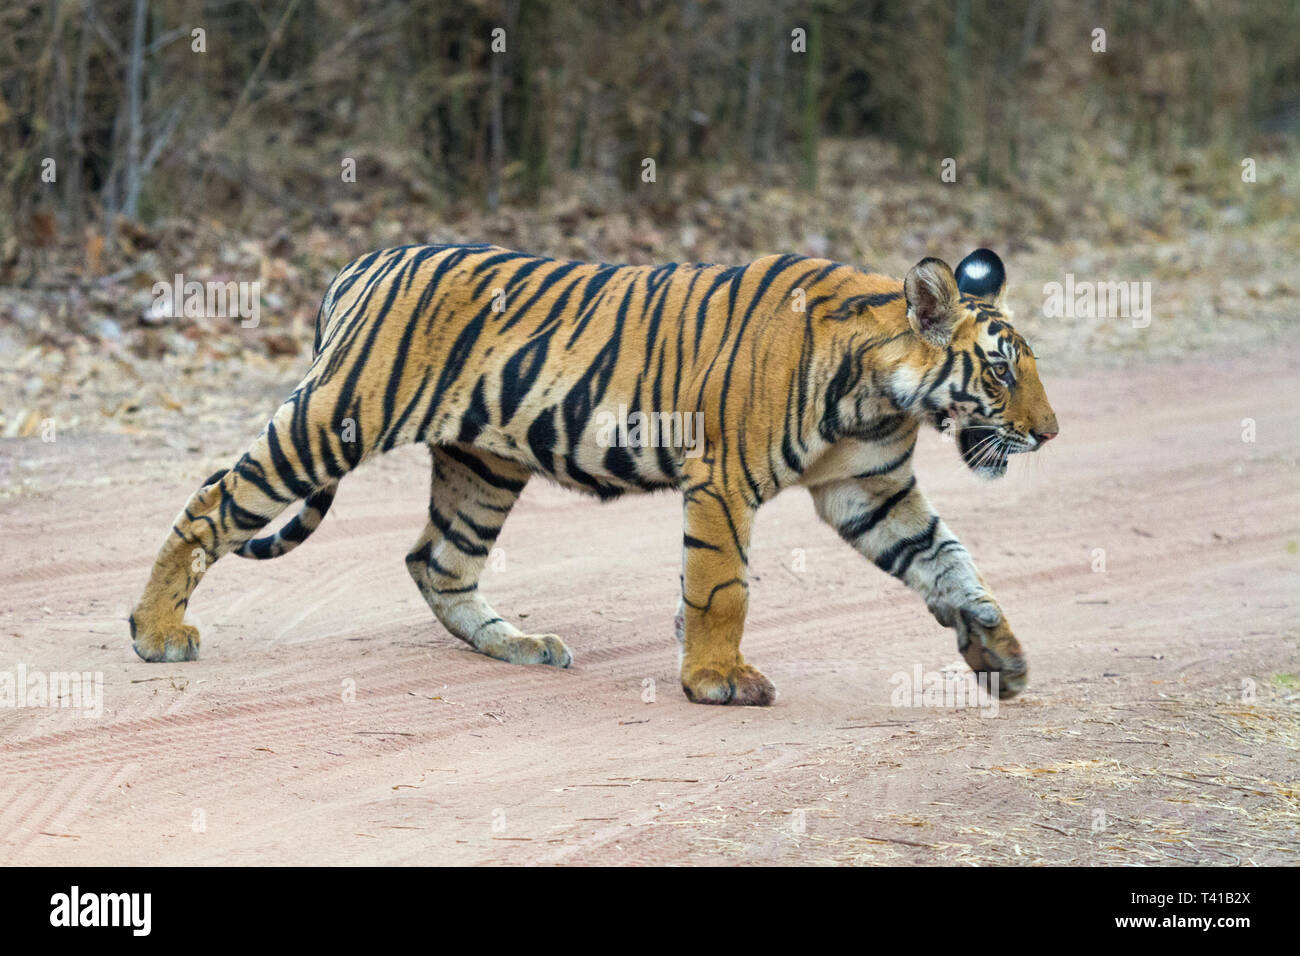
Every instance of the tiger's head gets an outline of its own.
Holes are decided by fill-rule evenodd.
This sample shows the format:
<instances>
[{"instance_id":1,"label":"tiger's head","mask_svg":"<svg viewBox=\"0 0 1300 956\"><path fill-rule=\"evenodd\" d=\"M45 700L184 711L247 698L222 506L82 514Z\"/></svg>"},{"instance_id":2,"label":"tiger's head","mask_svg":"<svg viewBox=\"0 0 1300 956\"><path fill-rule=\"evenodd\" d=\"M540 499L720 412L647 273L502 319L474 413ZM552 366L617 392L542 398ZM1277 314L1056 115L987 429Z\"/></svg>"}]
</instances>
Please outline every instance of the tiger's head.
<instances>
[{"instance_id":1,"label":"tiger's head","mask_svg":"<svg viewBox=\"0 0 1300 956\"><path fill-rule=\"evenodd\" d=\"M961 261L955 273L941 258L924 258L908 272L903 285L908 321L914 333L928 345L917 390L913 391L922 411L942 432L952 428L962 460L981 477L994 478L1004 475L1010 455L1037 450L1059 433L1057 420L1038 375L1035 357L1026 340L1010 325L1011 313L1003 304L1006 284L1005 268L998 255L987 249L978 249Z\"/></svg>"}]
</instances>

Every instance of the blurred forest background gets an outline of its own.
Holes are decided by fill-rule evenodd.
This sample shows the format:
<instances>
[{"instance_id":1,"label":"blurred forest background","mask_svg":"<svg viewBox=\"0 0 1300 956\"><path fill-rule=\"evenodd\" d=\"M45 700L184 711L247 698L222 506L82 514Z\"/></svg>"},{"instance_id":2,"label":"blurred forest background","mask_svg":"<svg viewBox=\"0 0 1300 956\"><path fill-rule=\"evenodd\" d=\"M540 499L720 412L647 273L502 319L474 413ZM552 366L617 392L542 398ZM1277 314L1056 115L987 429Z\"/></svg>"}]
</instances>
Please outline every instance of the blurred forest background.
<instances>
[{"instance_id":1,"label":"blurred forest background","mask_svg":"<svg viewBox=\"0 0 1300 956\"><path fill-rule=\"evenodd\" d=\"M623 261L741 261L779 250L824 256L897 275L926 253L956 260L978 244L995 247L1008 262L1021 328L1076 360L1269 342L1290 317L1300 216L1300 7L1288 0L1115 0L915 0L692 0L610 3L585 0L411 0L7 0L0 24L0 435L28 436L54 408L70 427L148 432L240 374L287 389L301 371L319 297L338 266L379 245L480 239L555 256ZM1086 279L1155 282L1157 320L1140 333L1116 321L1074 325L1042 317L1040 285L1071 271ZM255 330L235 319L161 319L150 313L151 286L180 272L188 280L259 281L263 316Z\"/></svg>"}]
</instances>

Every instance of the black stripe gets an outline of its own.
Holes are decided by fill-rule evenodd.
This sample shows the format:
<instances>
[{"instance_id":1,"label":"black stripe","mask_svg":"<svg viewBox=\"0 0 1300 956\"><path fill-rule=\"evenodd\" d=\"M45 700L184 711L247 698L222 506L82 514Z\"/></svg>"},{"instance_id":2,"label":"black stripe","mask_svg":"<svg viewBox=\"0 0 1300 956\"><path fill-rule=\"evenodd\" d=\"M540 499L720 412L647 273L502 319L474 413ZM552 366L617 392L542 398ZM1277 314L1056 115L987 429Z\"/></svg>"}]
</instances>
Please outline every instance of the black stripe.
<instances>
[{"instance_id":1,"label":"black stripe","mask_svg":"<svg viewBox=\"0 0 1300 956\"><path fill-rule=\"evenodd\" d=\"M444 518L431 501L429 508L430 521L446 540L463 553L471 557L486 557L489 553L487 548L471 540L453 529L451 522Z\"/></svg>"},{"instance_id":2,"label":"black stripe","mask_svg":"<svg viewBox=\"0 0 1300 956\"><path fill-rule=\"evenodd\" d=\"M448 457L464 466L484 481L493 486L501 489L518 493L522 491L526 482L507 478L496 473L480 458L468 452L453 446L439 446L440 450Z\"/></svg>"},{"instance_id":3,"label":"black stripe","mask_svg":"<svg viewBox=\"0 0 1300 956\"><path fill-rule=\"evenodd\" d=\"M267 441L272 465L281 481L291 493L293 498L306 498L314 489L313 485L302 480L298 475L294 467L282 450L276 427L273 422L267 425Z\"/></svg>"},{"instance_id":4,"label":"black stripe","mask_svg":"<svg viewBox=\"0 0 1300 956\"><path fill-rule=\"evenodd\" d=\"M851 355L845 355L827 387L825 399L826 403L819 429L822 436L827 442L836 442L841 436L842 425L839 414L838 404L857 382L858 376L854 370L853 361Z\"/></svg>"},{"instance_id":5,"label":"black stripe","mask_svg":"<svg viewBox=\"0 0 1300 956\"><path fill-rule=\"evenodd\" d=\"M503 372L499 402L501 409L501 423L503 427L511 420L535 383L544 365L552 332L533 339L506 362Z\"/></svg>"},{"instance_id":6,"label":"black stripe","mask_svg":"<svg viewBox=\"0 0 1300 956\"><path fill-rule=\"evenodd\" d=\"M550 272L540 283L537 290L526 302L516 309L512 313L500 327L500 331L504 333L518 323L532 308L548 290L554 284L575 269L584 264L579 262L571 262L561 265ZM572 285L563 292L564 297L571 291Z\"/></svg>"},{"instance_id":7,"label":"black stripe","mask_svg":"<svg viewBox=\"0 0 1300 956\"><path fill-rule=\"evenodd\" d=\"M939 519L937 515L932 517L926 529L914 536L898 540L877 556L874 563L880 568L893 576L901 578L906 572L917 554L929 547L932 542Z\"/></svg>"},{"instance_id":8,"label":"black stripe","mask_svg":"<svg viewBox=\"0 0 1300 956\"><path fill-rule=\"evenodd\" d=\"M862 479L880 476L896 469L910 459L915 448L909 448L893 460L882 465L871 468L859 473L854 476L855 478Z\"/></svg>"},{"instance_id":9,"label":"black stripe","mask_svg":"<svg viewBox=\"0 0 1300 956\"><path fill-rule=\"evenodd\" d=\"M490 416L485 402L484 389L484 380L481 376L476 383L471 396L469 407L462 419L458 439L459 443L468 444L474 442L485 426L490 424Z\"/></svg>"},{"instance_id":10,"label":"black stripe","mask_svg":"<svg viewBox=\"0 0 1300 956\"><path fill-rule=\"evenodd\" d=\"M896 505L907 497L915 486L917 480L913 476L904 486L879 505L869 511L855 517L841 526L838 530L845 540L852 543L875 527L886 518Z\"/></svg>"},{"instance_id":11,"label":"black stripe","mask_svg":"<svg viewBox=\"0 0 1300 956\"><path fill-rule=\"evenodd\" d=\"M530 450L545 473L554 474L554 450L558 437L555 425L555 406L550 406L538 415L529 427L527 437Z\"/></svg>"},{"instance_id":12,"label":"black stripe","mask_svg":"<svg viewBox=\"0 0 1300 956\"><path fill-rule=\"evenodd\" d=\"M489 544L493 542L499 534L503 525L490 526L479 524L471 519L463 511L457 510L457 517L478 536L483 541Z\"/></svg>"}]
</instances>

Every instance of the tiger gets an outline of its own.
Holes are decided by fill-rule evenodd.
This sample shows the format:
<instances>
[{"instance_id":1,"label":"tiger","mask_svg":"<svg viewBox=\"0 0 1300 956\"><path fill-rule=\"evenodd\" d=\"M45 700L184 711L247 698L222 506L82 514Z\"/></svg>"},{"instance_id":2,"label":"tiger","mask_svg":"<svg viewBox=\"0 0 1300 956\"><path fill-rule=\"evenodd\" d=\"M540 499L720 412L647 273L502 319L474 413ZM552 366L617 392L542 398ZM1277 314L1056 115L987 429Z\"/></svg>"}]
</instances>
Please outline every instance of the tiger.
<instances>
[{"instance_id":1,"label":"tiger","mask_svg":"<svg viewBox=\"0 0 1300 956\"><path fill-rule=\"evenodd\" d=\"M825 259L775 254L741 266L701 264L619 265L553 259L486 244L407 245L374 251L345 266L328 286L316 318L312 361L304 378L234 465L213 475L190 497L168 533L129 621L133 648L144 661L187 661L199 656L200 633L183 619L196 584L222 555L270 559L295 549L320 526L342 478L371 456L411 443L427 445L433 461L427 523L404 560L410 575L439 623L475 650L504 662L571 667L574 655L555 633L525 634L495 612L480 591L480 575L507 517L534 475L607 501L634 492L678 491L683 503L680 587L675 620L681 686L689 702L770 706L776 688L739 650L749 601L750 539L757 508L792 485L809 489L817 513L855 550L920 595L937 622L954 631L963 660L1007 699L1027 686L1025 653L969 553L925 499L912 469L919 428L930 425L952 438L964 465L986 479L1005 475L1010 456L1037 450L1059 433L1030 345L1011 325L1004 264L994 251L977 248L953 269L940 258L924 257L900 280ZM662 442L611 440L606 418L615 405L641 413L685 414L700 424L692 442L673 432ZM296 500L301 509L275 533L255 536Z\"/></svg>"}]
</instances>

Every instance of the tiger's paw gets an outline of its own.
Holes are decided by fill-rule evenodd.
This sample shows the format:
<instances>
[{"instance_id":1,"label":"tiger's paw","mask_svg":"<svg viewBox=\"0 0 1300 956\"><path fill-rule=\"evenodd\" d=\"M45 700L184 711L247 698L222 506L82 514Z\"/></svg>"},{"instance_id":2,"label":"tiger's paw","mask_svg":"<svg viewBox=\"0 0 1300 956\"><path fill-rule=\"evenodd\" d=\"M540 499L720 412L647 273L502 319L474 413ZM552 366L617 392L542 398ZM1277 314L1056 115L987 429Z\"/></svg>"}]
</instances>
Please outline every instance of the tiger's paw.
<instances>
[{"instance_id":1,"label":"tiger's paw","mask_svg":"<svg viewBox=\"0 0 1300 956\"><path fill-rule=\"evenodd\" d=\"M502 659L511 663L527 665L539 664L569 669L573 662L572 654L563 641L553 633L541 635L523 635L513 636L504 642Z\"/></svg>"},{"instance_id":2,"label":"tiger's paw","mask_svg":"<svg viewBox=\"0 0 1300 956\"><path fill-rule=\"evenodd\" d=\"M199 657L200 637L198 629L182 623L147 629L137 624L133 614L130 620L133 648L140 658L148 662L173 662L195 660Z\"/></svg>"},{"instance_id":3,"label":"tiger's paw","mask_svg":"<svg viewBox=\"0 0 1300 956\"><path fill-rule=\"evenodd\" d=\"M751 706L770 706L776 700L776 691L772 683L754 667L746 664L732 667L725 674L718 670L706 667L682 672L682 686L687 697L692 703L711 704L725 704Z\"/></svg>"},{"instance_id":4,"label":"tiger's paw","mask_svg":"<svg viewBox=\"0 0 1300 956\"><path fill-rule=\"evenodd\" d=\"M962 609L955 613L953 625L958 633L958 647L969 666L978 674L997 675L997 693L1000 698L1009 699L1019 694L1027 685L1028 670L1022 649L998 606L990 602L982 602Z\"/></svg>"}]
</instances>

